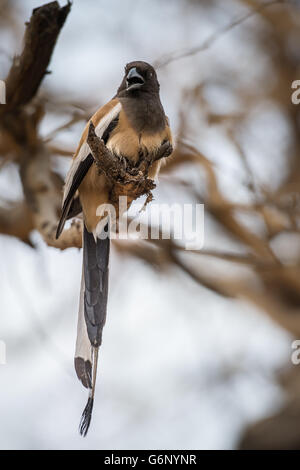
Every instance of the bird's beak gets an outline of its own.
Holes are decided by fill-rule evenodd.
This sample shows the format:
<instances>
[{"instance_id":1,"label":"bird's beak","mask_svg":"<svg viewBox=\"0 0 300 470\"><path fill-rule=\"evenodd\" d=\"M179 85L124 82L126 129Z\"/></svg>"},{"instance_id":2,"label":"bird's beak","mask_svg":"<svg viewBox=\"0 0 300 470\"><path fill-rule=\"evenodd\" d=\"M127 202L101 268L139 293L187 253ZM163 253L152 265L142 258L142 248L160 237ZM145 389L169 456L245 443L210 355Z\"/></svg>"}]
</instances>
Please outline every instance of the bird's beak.
<instances>
[{"instance_id":1,"label":"bird's beak","mask_svg":"<svg viewBox=\"0 0 300 470\"><path fill-rule=\"evenodd\" d=\"M127 90L131 90L140 88L145 82L144 78L138 73L135 67L134 67L130 69L127 75L126 80Z\"/></svg>"}]
</instances>

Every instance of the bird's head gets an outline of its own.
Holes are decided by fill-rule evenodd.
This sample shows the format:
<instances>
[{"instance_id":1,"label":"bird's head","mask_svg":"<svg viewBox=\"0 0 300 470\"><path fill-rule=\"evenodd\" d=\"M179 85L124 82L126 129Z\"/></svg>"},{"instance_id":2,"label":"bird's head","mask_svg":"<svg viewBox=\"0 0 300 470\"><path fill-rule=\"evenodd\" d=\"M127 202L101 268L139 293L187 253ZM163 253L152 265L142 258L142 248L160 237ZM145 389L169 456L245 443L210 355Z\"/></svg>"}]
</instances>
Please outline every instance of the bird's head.
<instances>
[{"instance_id":1,"label":"bird's head","mask_svg":"<svg viewBox=\"0 0 300 470\"><path fill-rule=\"evenodd\" d=\"M129 96L134 95L138 93L159 93L159 84L155 70L151 65L145 62L141 61L135 61L127 64L125 68L125 74L122 82L118 90L118 95L125 96Z\"/></svg>"}]
</instances>

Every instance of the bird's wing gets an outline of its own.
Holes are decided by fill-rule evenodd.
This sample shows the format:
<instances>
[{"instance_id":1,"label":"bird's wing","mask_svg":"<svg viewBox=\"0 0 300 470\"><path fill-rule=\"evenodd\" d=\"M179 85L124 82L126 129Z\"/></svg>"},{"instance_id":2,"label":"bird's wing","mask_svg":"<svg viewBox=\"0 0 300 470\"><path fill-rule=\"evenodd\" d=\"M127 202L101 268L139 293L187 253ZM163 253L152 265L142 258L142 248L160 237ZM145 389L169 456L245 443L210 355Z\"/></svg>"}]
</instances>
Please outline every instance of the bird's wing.
<instances>
[{"instance_id":1,"label":"bird's wing","mask_svg":"<svg viewBox=\"0 0 300 470\"><path fill-rule=\"evenodd\" d=\"M76 192L89 169L94 161L87 142L87 138L90 120L86 126L83 133L76 152L73 158L71 166L66 177L63 199L61 217L57 229L56 238L58 238L62 231L74 198ZM95 131L98 137L102 138L104 134L109 127L112 121L116 119L121 109L121 104L118 99L113 99L96 112L91 119L95 127Z\"/></svg>"}]
</instances>

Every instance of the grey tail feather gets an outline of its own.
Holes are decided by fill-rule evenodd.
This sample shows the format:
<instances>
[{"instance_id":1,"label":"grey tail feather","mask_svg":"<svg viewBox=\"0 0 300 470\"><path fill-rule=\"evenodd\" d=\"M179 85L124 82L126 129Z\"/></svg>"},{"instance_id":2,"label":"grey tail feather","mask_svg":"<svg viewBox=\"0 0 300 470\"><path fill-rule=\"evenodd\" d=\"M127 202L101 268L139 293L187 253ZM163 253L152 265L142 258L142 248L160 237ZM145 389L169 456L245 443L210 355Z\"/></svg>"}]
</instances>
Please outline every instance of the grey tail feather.
<instances>
[{"instance_id":1,"label":"grey tail feather","mask_svg":"<svg viewBox=\"0 0 300 470\"><path fill-rule=\"evenodd\" d=\"M88 336L92 346L97 347L101 345L103 328L106 320L108 292L109 268L109 253L110 249L109 226L107 223L100 238L95 240L93 234L88 232L84 225L83 244L83 263L85 287L84 294L84 313Z\"/></svg>"},{"instance_id":2,"label":"grey tail feather","mask_svg":"<svg viewBox=\"0 0 300 470\"><path fill-rule=\"evenodd\" d=\"M86 437L91 422L94 400L95 390L97 373L98 357L98 347L93 347L93 372L92 387L89 392L89 395L87 403L82 414L79 426L79 431L81 436Z\"/></svg>"}]
</instances>

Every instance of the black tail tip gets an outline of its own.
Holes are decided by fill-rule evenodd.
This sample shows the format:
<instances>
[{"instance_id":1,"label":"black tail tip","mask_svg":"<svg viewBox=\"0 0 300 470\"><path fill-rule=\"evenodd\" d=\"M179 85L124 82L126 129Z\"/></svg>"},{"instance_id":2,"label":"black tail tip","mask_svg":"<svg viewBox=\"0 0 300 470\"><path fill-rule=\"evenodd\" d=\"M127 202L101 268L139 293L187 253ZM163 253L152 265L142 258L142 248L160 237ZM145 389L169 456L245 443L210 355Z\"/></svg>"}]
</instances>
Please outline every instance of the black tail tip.
<instances>
[{"instance_id":1,"label":"black tail tip","mask_svg":"<svg viewBox=\"0 0 300 470\"><path fill-rule=\"evenodd\" d=\"M94 399L90 397L89 397L85 408L82 414L79 427L79 431L81 436L85 437L87 434L91 421L93 407Z\"/></svg>"}]
</instances>

